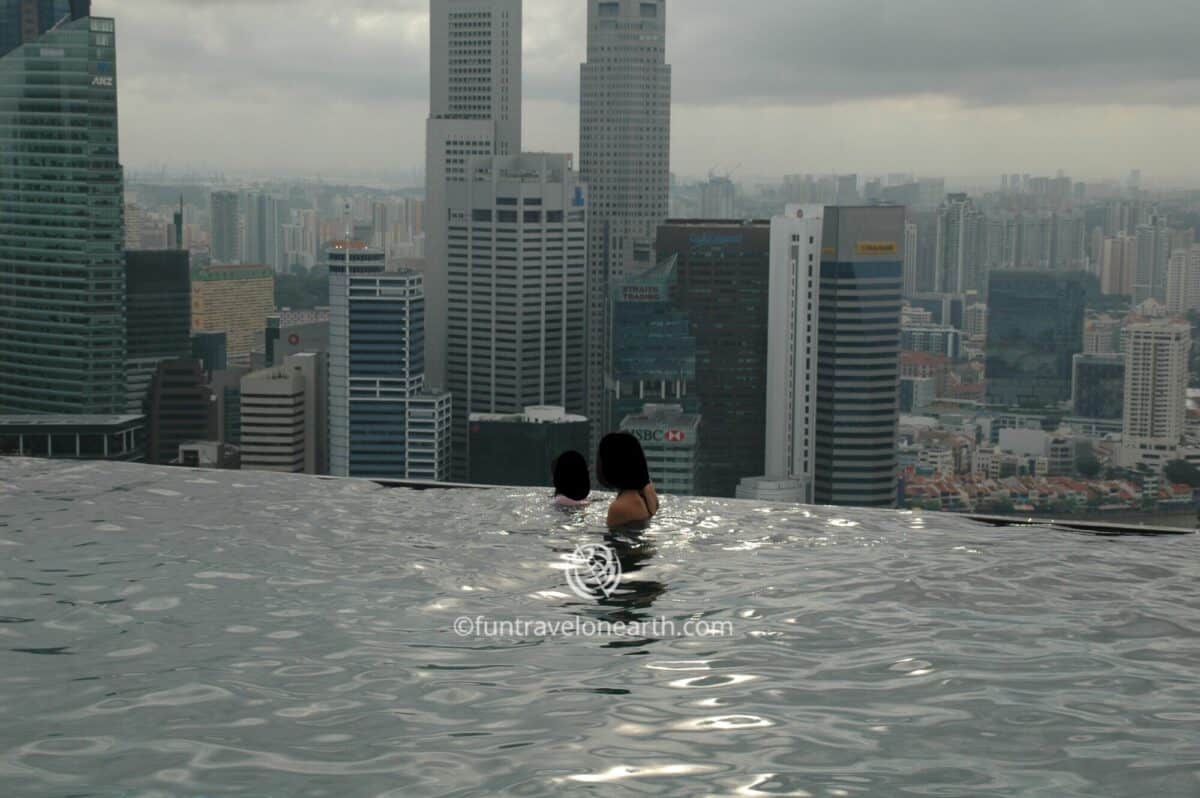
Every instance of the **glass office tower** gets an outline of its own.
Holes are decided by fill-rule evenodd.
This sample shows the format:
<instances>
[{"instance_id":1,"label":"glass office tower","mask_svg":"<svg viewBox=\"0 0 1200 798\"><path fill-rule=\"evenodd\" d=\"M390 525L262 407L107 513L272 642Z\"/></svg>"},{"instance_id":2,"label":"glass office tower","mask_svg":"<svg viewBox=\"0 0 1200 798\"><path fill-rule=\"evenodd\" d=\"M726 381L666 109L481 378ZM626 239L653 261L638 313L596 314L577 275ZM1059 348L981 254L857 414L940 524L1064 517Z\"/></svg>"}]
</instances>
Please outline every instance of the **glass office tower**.
<instances>
[{"instance_id":1,"label":"glass office tower","mask_svg":"<svg viewBox=\"0 0 1200 798\"><path fill-rule=\"evenodd\" d=\"M0 413L118 413L125 407L125 350L122 174L118 159L117 86L113 20L86 16L86 2L71 2L72 13L0 57Z\"/></svg>"},{"instance_id":2,"label":"glass office tower","mask_svg":"<svg viewBox=\"0 0 1200 798\"><path fill-rule=\"evenodd\" d=\"M1080 272L1060 272L1006 270L993 272L990 277L986 370L988 403L998 405L1053 409L1070 400L1074 356L1083 352L1083 334L1086 303L1085 274Z\"/></svg>"}]
</instances>

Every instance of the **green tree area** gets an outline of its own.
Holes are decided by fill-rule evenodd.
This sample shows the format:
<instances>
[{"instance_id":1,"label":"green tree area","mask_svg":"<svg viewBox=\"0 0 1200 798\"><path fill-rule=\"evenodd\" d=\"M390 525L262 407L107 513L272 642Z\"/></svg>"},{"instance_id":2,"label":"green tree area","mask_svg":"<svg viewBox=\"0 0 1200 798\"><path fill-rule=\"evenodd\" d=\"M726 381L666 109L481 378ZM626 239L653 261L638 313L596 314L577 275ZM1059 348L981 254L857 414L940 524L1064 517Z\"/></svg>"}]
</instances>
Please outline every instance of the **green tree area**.
<instances>
[{"instance_id":1,"label":"green tree area","mask_svg":"<svg viewBox=\"0 0 1200 798\"><path fill-rule=\"evenodd\" d=\"M1169 481L1175 484L1187 485L1193 488L1200 488L1200 469L1185 460L1176 460L1167 464L1164 470L1164 474Z\"/></svg>"},{"instance_id":2,"label":"green tree area","mask_svg":"<svg viewBox=\"0 0 1200 798\"><path fill-rule=\"evenodd\" d=\"M1093 453L1087 452L1079 456L1075 463L1078 473L1083 477L1089 479L1094 479L1100 475L1103 468L1102 464Z\"/></svg>"},{"instance_id":3,"label":"green tree area","mask_svg":"<svg viewBox=\"0 0 1200 798\"><path fill-rule=\"evenodd\" d=\"M291 273L277 275L275 286L275 300L277 309L288 308L294 310L308 310L329 305L329 281L327 269L319 266L309 270L301 266L294 266Z\"/></svg>"}]
</instances>

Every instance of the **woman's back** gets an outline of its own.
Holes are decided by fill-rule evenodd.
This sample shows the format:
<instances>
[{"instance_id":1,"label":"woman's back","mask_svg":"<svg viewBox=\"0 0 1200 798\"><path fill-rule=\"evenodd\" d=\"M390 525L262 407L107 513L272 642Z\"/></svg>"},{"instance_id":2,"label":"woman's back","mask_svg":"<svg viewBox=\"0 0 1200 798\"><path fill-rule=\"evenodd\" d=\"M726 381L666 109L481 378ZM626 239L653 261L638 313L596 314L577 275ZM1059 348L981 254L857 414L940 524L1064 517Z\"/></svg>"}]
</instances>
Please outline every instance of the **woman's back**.
<instances>
[{"instance_id":1,"label":"woman's back","mask_svg":"<svg viewBox=\"0 0 1200 798\"><path fill-rule=\"evenodd\" d=\"M654 517L659 508L658 496L650 479L647 463L640 442L633 436L627 433L615 433L604 437L598 449L596 461L597 476L603 485L617 491L617 497L609 508L608 525L612 527L647 521Z\"/></svg>"}]
</instances>

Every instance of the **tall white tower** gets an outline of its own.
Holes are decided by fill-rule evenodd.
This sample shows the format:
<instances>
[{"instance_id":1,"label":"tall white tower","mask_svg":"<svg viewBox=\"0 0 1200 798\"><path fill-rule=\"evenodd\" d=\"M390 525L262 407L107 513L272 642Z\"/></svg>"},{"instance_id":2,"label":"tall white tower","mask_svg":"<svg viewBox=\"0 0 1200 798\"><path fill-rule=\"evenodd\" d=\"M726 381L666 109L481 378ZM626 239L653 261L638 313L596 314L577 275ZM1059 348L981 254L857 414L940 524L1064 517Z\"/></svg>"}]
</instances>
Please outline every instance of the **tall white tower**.
<instances>
[{"instance_id":1,"label":"tall white tower","mask_svg":"<svg viewBox=\"0 0 1200 798\"><path fill-rule=\"evenodd\" d=\"M426 158L426 259L425 282L428 310L426 337L427 382L435 388L446 384L447 290L446 243L447 215L447 185L464 182L468 160L478 156L513 156L521 152L522 54L522 0L430 0L430 113L427 123Z\"/></svg>"},{"instance_id":2,"label":"tall white tower","mask_svg":"<svg viewBox=\"0 0 1200 798\"><path fill-rule=\"evenodd\" d=\"M610 285L628 275L654 266L653 248L658 227L668 216L670 176L671 67L666 64L666 0L588 0L587 62L581 66L580 178L589 188L590 202L588 293L588 415L593 421L593 432L610 431L618 420L610 419L605 382L611 358Z\"/></svg>"},{"instance_id":3,"label":"tall white tower","mask_svg":"<svg viewBox=\"0 0 1200 798\"><path fill-rule=\"evenodd\" d=\"M1161 467L1174 458L1185 428L1191 328L1187 322L1180 320L1156 320L1129 325L1126 330L1126 363L1122 457L1122 465L1128 467L1141 463Z\"/></svg>"},{"instance_id":4,"label":"tall white tower","mask_svg":"<svg viewBox=\"0 0 1200 798\"><path fill-rule=\"evenodd\" d=\"M773 218L771 224L766 416L765 477L744 479L737 491L738 498L812 503L814 492L817 408L818 334L821 257L825 207L789 205L784 215Z\"/></svg>"}]
</instances>

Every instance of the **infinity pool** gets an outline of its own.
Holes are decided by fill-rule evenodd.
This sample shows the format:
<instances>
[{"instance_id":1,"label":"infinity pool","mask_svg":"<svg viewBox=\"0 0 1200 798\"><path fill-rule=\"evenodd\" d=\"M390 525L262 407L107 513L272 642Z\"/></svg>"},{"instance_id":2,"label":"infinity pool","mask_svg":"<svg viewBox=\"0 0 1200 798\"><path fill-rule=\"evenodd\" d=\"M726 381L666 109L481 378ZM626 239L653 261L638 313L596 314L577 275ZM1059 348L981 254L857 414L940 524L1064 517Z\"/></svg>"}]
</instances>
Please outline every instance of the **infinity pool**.
<instances>
[{"instance_id":1,"label":"infinity pool","mask_svg":"<svg viewBox=\"0 0 1200 798\"><path fill-rule=\"evenodd\" d=\"M1043 529L991 529L954 517L783 507L698 499L665 499L662 517L644 536L613 539L626 571L612 599L584 601L568 589L568 557L580 543L604 541L603 507L568 516L535 491L391 491L366 482L119 465L0 460L0 796L279 796L677 795L682 796L1200 796L1200 537L1102 537ZM584 627L647 622L646 631L585 638L553 627L568 621ZM705 620L706 634L686 637L685 624ZM517 622L544 626L537 634L512 634Z\"/></svg>"}]
</instances>

